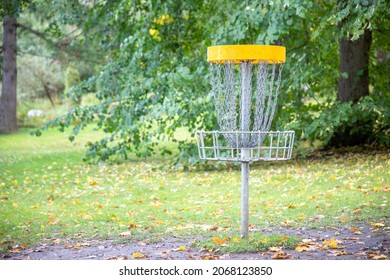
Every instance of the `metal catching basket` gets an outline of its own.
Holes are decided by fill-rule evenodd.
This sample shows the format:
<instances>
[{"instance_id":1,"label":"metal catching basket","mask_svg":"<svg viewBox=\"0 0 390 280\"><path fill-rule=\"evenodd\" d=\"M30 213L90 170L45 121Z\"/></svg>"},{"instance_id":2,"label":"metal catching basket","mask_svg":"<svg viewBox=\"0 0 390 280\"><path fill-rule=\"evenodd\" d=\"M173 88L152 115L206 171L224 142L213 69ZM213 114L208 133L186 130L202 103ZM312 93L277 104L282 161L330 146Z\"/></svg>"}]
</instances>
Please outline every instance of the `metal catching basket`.
<instances>
[{"instance_id":1,"label":"metal catching basket","mask_svg":"<svg viewBox=\"0 0 390 280\"><path fill-rule=\"evenodd\" d=\"M221 130L212 132L196 131L200 159L215 160L246 161L273 160L285 160L291 158L294 136L294 131L283 132L279 131L269 132L276 109L281 80L281 76L285 54L285 48L278 46L240 45L233 46L217 46L208 48L208 60L210 64L210 70L212 93L218 123ZM229 147L236 150L241 149L243 153L236 152L234 156L219 156L227 151ZM246 156L245 150L251 155ZM278 151L272 156L273 151ZM225 141L221 141L221 135ZM284 153L278 153L281 149ZM213 153L208 153L212 149ZM239 153L240 157L235 156Z\"/></svg>"}]
</instances>

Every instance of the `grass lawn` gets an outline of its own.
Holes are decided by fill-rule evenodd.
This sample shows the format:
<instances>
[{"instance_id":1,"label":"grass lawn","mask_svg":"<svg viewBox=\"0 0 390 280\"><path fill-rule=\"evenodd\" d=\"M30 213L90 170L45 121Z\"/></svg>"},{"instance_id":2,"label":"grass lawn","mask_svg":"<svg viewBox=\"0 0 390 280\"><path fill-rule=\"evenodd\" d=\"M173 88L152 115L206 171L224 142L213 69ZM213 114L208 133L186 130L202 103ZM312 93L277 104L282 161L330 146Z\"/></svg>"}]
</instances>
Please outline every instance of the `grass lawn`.
<instances>
[{"instance_id":1,"label":"grass lawn","mask_svg":"<svg viewBox=\"0 0 390 280\"><path fill-rule=\"evenodd\" d=\"M100 136L92 130L82 134L71 144L67 139L67 135L54 131L45 132L41 137L31 137L26 130L16 134L0 136L0 253L15 244L31 246L45 239L52 241L78 237L124 239L130 237L139 240L175 235L182 236L212 236L234 240L239 237L240 215L240 165L219 166L211 170L197 170L181 171L158 168L167 164L167 159L157 156L148 160L134 158L122 164L103 164L89 165L82 162L84 143ZM390 160L388 151L336 154L329 157L290 160L285 162L251 164L250 177L250 230L283 227L330 227L356 224L360 222L373 223L385 223L390 214L388 203L390 196ZM281 242L279 236L267 239Z\"/></svg>"}]
</instances>

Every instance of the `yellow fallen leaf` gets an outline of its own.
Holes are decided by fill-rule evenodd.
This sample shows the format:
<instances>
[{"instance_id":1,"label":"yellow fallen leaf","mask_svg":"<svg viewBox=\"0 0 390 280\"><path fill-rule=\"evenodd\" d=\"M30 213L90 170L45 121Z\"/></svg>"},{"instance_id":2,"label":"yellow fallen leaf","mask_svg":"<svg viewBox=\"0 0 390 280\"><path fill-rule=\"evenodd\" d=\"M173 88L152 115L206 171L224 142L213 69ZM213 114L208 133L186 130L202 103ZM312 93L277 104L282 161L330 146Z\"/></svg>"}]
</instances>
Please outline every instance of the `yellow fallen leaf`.
<instances>
[{"instance_id":1,"label":"yellow fallen leaf","mask_svg":"<svg viewBox=\"0 0 390 280\"><path fill-rule=\"evenodd\" d=\"M325 246L335 249L339 248L338 245L339 241L337 239L336 241L333 237L329 240L324 240L323 243Z\"/></svg>"},{"instance_id":2,"label":"yellow fallen leaf","mask_svg":"<svg viewBox=\"0 0 390 280\"><path fill-rule=\"evenodd\" d=\"M357 214L361 212L363 210L359 208L355 210L351 213L353 214Z\"/></svg>"},{"instance_id":3,"label":"yellow fallen leaf","mask_svg":"<svg viewBox=\"0 0 390 280\"><path fill-rule=\"evenodd\" d=\"M134 258L132 259L136 259L147 258L147 256L137 252L135 253L134 253L132 257Z\"/></svg>"},{"instance_id":4,"label":"yellow fallen leaf","mask_svg":"<svg viewBox=\"0 0 390 280\"><path fill-rule=\"evenodd\" d=\"M78 215L84 219L89 219L87 220L93 219L93 216L89 214L85 213L81 213Z\"/></svg>"},{"instance_id":5,"label":"yellow fallen leaf","mask_svg":"<svg viewBox=\"0 0 390 280\"><path fill-rule=\"evenodd\" d=\"M228 239L226 237L222 239L218 237L213 237L213 242L218 245L222 245L225 244Z\"/></svg>"},{"instance_id":6,"label":"yellow fallen leaf","mask_svg":"<svg viewBox=\"0 0 390 280\"><path fill-rule=\"evenodd\" d=\"M344 222L348 221L348 217L347 216L343 216L339 219L343 222Z\"/></svg>"},{"instance_id":7,"label":"yellow fallen leaf","mask_svg":"<svg viewBox=\"0 0 390 280\"><path fill-rule=\"evenodd\" d=\"M363 233L362 232L357 230L358 231L354 231L354 234L358 235L362 235Z\"/></svg>"},{"instance_id":8,"label":"yellow fallen leaf","mask_svg":"<svg viewBox=\"0 0 390 280\"><path fill-rule=\"evenodd\" d=\"M234 243L238 243L242 240L238 237L234 237L233 240Z\"/></svg>"},{"instance_id":9,"label":"yellow fallen leaf","mask_svg":"<svg viewBox=\"0 0 390 280\"><path fill-rule=\"evenodd\" d=\"M181 246L177 248L172 250L173 252L184 251L186 250L186 247L185 246Z\"/></svg>"},{"instance_id":10,"label":"yellow fallen leaf","mask_svg":"<svg viewBox=\"0 0 390 280\"><path fill-rule=\"evenodd\" d=\"M298 252L309 251L309 246L306 244L298 244L295 248L296 251Z\"/></svg>"},{"instance_id":11,"label":"yellow fallen leaf","mask_svg":"<svg viewBox=\"0 0 390 280\"><path fill-rule=\"evenodd\" d=\"M372 226L377 227L383 227L386 225L382 223L371 223Z\"/></svg>"},{"instance_id":12,"label":"yellow fallen leaf","mask_svg":"<svg viewBox=\"0 0 390 280\"><path fill-rule=\"evenodd\" d=\"M273 247L269 247L268 250L272 252L277 252L281 251L281 248L279 247L271 246Z\"/></svg>"},{"instance_id":13,"label":"yellow fallen leaf","mask_svg":"<svg viewBox=\"0 0 390 280\"><path fill-rule=\"evenodd\" d=\"M54 225L58 223L59 221L59 219L57 218L52 221L49 221L49 225Z\"/></svg>"}]
</instances>

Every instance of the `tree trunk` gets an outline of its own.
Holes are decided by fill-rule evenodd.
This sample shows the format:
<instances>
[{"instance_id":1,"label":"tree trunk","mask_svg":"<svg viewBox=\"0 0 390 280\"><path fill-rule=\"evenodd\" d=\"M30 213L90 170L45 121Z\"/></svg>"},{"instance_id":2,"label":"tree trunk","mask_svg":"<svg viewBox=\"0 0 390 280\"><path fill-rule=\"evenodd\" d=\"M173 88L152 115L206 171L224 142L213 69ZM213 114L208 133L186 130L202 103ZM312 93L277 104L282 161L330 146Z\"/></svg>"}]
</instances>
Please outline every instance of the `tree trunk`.
<instances>
[{"instance_id":1,"label":"tree trunk","mask_svg":"<svg viewBox=\"0 0 390 280\"><path fill-rule=\"evenodd\" d=\"M369 74L368 70L369 62L369 51L372 40L372 31L366 29L363 35L353 42L348 38L341 39L340 44L340 76L337 100L341 102L345 102L352 101L353 103L357 103L361 97L369 95Z\"/></svg>"},{"instance_id":2,"label":"tree trunk","mask_svg":"<svg viewBox=\"0 0 390 280\"><path fill-rule=\"evenodd\" d=\"M16 91L17 76L16 59L16 39L17 22L15 17L5 16L3 20L3 67L2 90L0 100L0 134L13 132L17 130L17 119L16 110L17 106Z\"/></svg>"},{"instance_id":3,"label":"tree trunk","mask_svg":"<svg viewBox=\"0 0 390 280\"><path fill-rule=\"evenodd\" d=\"M340 77L337 98L338 102L351 102L355 104L363 97L369 95L369 51L372 40L372 31L366 29L362 35L357 40L353 41L348 38L341 39L340 44ZM366 119L356 116L355 122L341 123L334 133L334 134L327 145L329 147L352 146L370 143L373 129L374 127L374 119Z\"/></svg>"}]
</instances>

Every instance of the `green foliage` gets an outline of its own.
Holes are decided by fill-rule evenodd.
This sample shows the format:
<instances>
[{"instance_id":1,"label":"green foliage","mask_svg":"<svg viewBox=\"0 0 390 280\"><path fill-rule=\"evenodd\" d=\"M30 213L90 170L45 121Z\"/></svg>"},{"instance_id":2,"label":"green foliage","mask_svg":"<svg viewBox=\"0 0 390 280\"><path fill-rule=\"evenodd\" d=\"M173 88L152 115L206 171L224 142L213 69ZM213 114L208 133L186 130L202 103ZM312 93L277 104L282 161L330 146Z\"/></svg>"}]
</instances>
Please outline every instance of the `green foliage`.
<instances>
[{"instance_id":1,"label":"green foliage","mask_svg":"<svg viewBox=\"0 0 390 280\"><path fill-rule=\"evenodd\" d=\"M96 38L99 42L98 48L105 56L106 62L97 75L82 83L77 90L71 92L76 99L82 92L95 90L99 104L75 108L66 115L46 125L46 127L57 126L62 131L69 126L73 126L72 140L88 123L95 123L97 128L105 132L106 136L98 141L89 143L88 159L106 160L113 156L127 158L132 151L141 156L149 156L156 152L157 140L164 138L175 140L174 133L178 128L185 127L192 131L199 129L216 129L214 110L210 94L209 77L206 59L206 48L211 45L226 44L281 44L287 47L287 62L284 66L278 116L273 128L294 127L304 139L320 139L326 142L337 127L347 122L344 117L353 117L346 105L341 107L346 113L336 121L329 116L336 116L338 111L335 101L339 76L338 57L338 40L346 35L356 39L365 28L372 28L376 37L371 50L373 58L388 40L386 27L382 27L382 22L388 22L388 1L349 1L344 5L323 1L256 1L252 2L234 1L144 1L138 0L96 1L93 5L59 0L53 2L58 20L63 23L75 26L83 31L84 37ZM373 93L389 91L382 82L389 73L387 68L371 59L370 73L379 84L372 84ZM180 144L180 155L176 162L197 162L197 155L192 141L187 141ZM374 114L369 117L376 120L385 113L381 110L381 114ZM337 24L343 20L342 30ZM387 126L383 120L382 128Z\"/></svg>"},{"instance_id":2,"label":"green foliage","mask_svg":"<svg viewBox=\"0 0 390 280\"><path fill-rule=\"evenodd\" d=\"M344 103L337 103L329 107L322 110L317 116L308 114L303 118L291 124L291 129L295 129L300 136L301 140L310 140L313 144L315 140L321 141L323 145L338 146L342 146L348 143L342 143L346 141L350 144L361 143L360 139L368 139L368 143L374 143L382 145L390 145L390 111L389 100L373 100L373 97L368 96L361 99L356 105L350 102ZM347 139L339 138L338 132L344 132L347 131L349 136Z\"/></svg>"},{"instance_id":3,"label":"green foliage","mask_svg":"<svg viewBox=\"0 0 390 280\"><path fill-rule=\"evenodd\" d=\"M2 0L0 4L0 18L7 16L17 17L30 3L32 1L28 0Z\"/></svg>"},{"instance_id":4,"label":"green foliage","mask_svg":"<svg viewBox=\"0 0 390 280\"><path fill-rule=\"evenodd\" d=\"M64 90L66 93L72 90L75 86L79 85L81 80L80 78L80 74L78 70L73 64L69 64L66 70L65 75L65 88ZM80 98L77 98L76 101L80 102Z\"/></svg>"}]
</instances>

